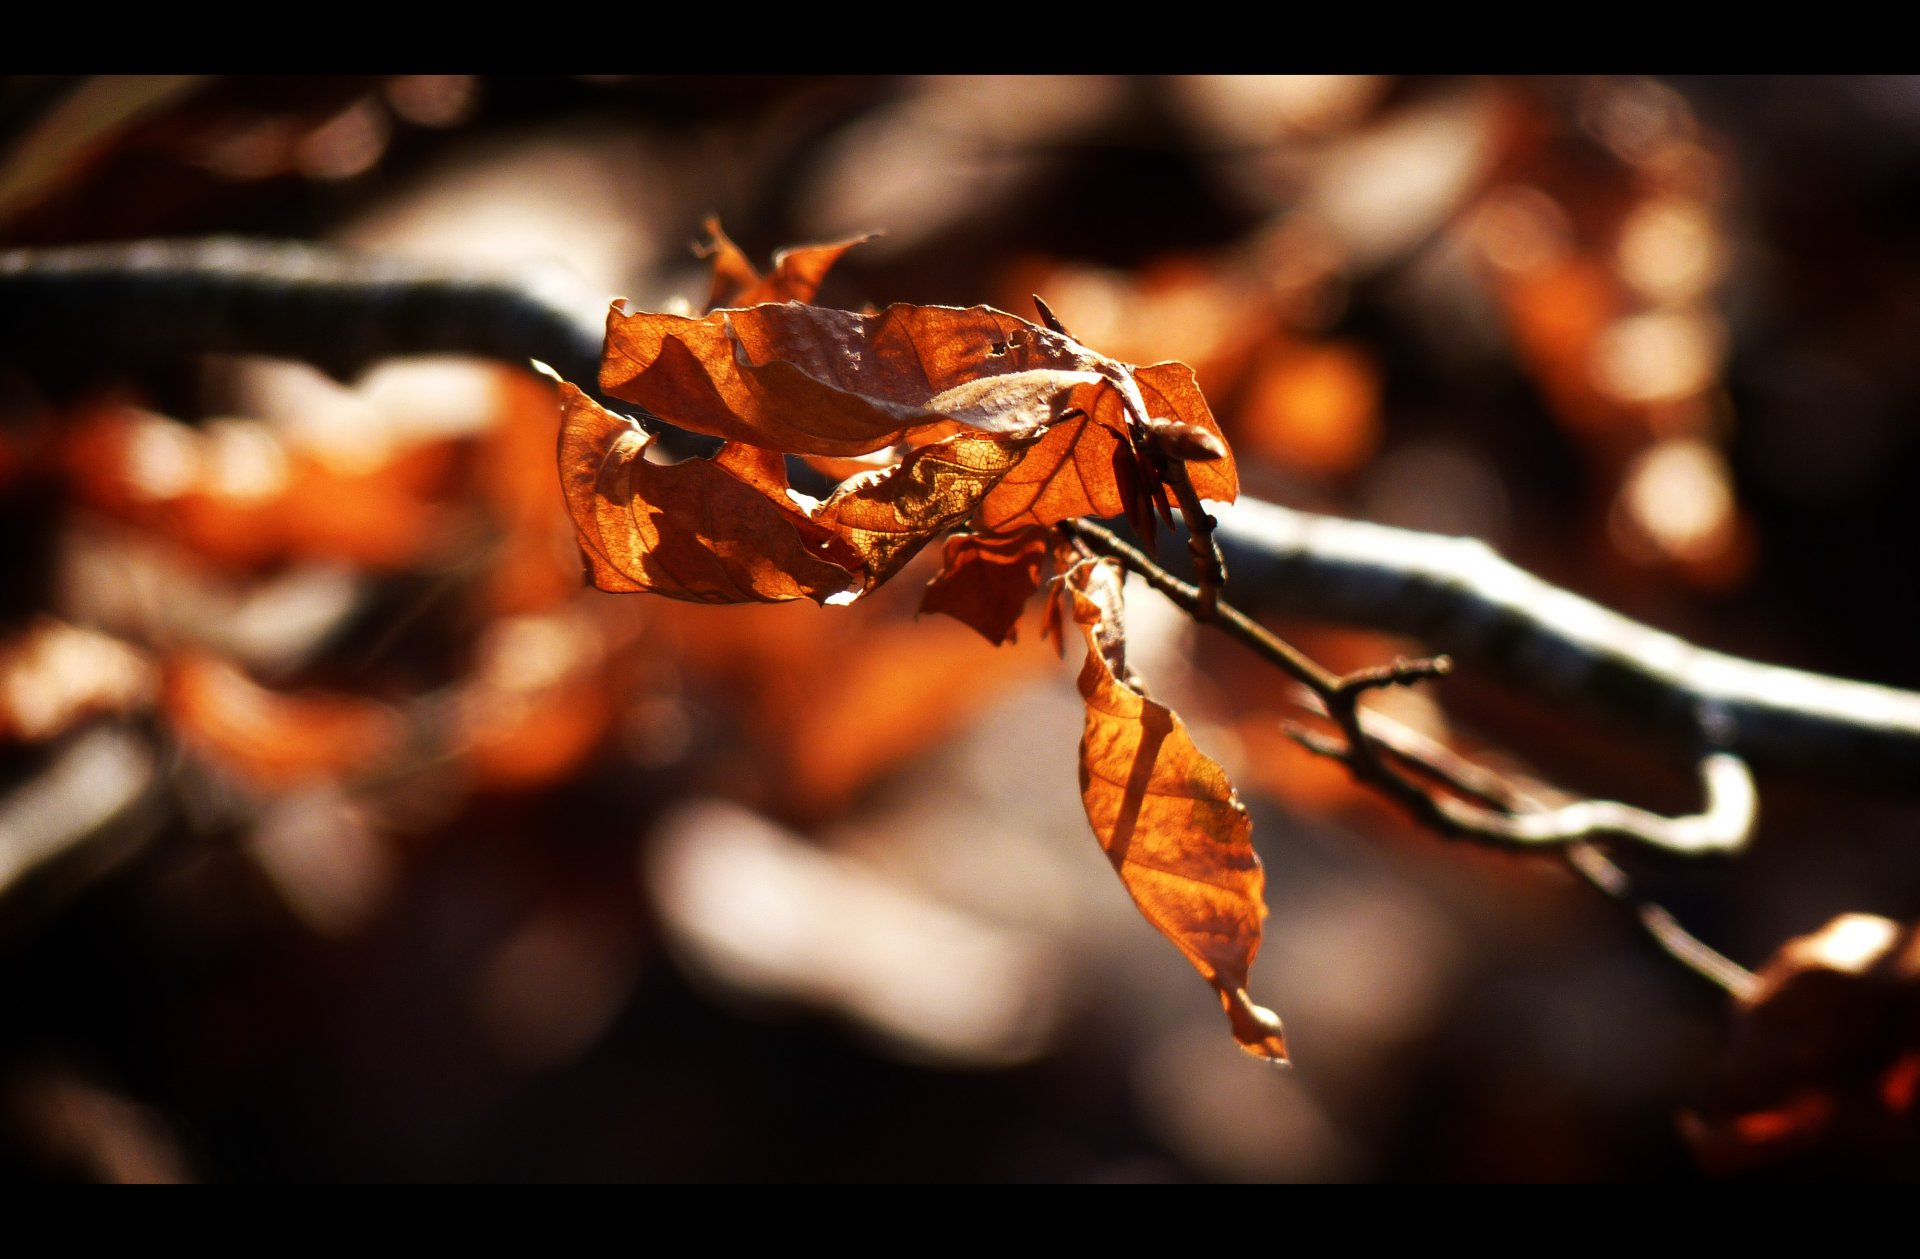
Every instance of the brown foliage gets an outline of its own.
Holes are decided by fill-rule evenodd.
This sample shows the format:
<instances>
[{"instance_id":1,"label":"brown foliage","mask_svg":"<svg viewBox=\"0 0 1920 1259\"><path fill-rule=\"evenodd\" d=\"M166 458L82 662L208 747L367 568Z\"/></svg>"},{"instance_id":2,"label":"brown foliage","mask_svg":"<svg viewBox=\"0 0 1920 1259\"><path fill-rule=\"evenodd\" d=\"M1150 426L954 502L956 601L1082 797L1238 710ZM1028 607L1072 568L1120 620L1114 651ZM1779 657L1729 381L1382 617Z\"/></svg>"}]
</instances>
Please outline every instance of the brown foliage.
<instances>
[{"instance_id":1,"label":"brown foliage","mask_svg":"<svg viewBox=\"0 0 1920 1259\"><path fill-rule=\"evenodd\" d=\"M774 494L784 489L784 470L771 466L756 448L728 444L713 460L691 460L672 466L655 465L644 457L651 439L631 422L613 415L569 384L561 386L565 415L559 443L563 486L595 586L613 592L651 592L704 603L775 602L808 597L820 602L849 588L858 562L848 551L835 549L833 535Z\"/></svg>"},{"instance_id":2,"label":"brown foliage","mask_svg":"<svg viewBox=\"0 0 1920 1259\"><path fill-rule=\"evenodd\" d=\"M869 316L792 302L713 312L701 318L611 310L600 387L614 397L638 403L689 430L797 454L856 456L898 443L908 430L951 418L988 431L1019 432L1053 421L1052 401L1073 386L1092 382L1098 357L1069 339L988 307L954 308L897 305Z\"/></svg>"},{"instance_id":3,"label":"brown foliage","mask_svg":"<svg viewBox=\"0 0 1920 1259\"><path fill-rule=\"evenodd\" d=\"M642 404L672 423L725 441L715 456L667 465L649 461L650 436L565 383L559 457L564 491L593 583L610 592L653 592L696 603L850 602L881 586L929 542L965 524L974 532L950 540L920 610L949 613L997 644L1007 641L1041 576L1051 525L1083 516L1127 514L1148 541L1183 479L1199 497L1230 502L1239 493L1236 465L1189 367L1171 362L1133 369L1082 346L1041 306L1044 328L992 308L894 306L869 315L774 299L811 297L825 269L853 242L785 253L764 281L714 224L714 303L704 318L612 310L600 384L612 396ZM1082 791L1095 832L1138 906L1216 989L1242 1047L1273 1062L1287 1059L1279 1019L1250 1000L1245 987L1266 911L1248 817L1221 768L1198 751L1170 710L1146 698L1124 665L1118 579L1107 567L1079 565L1069 583L1091 650L1080 684L1089 706L1082 756ZM841 459L905 448L899 461L855 474L817 505L790 491L784 456ZM936 685L916 688L913 709L946 705L947 681L933 671L911 671ZM872 724L866 710L842 703L862 729Z\"/></svg>"},{"instance_id":4,"label":"brown foliage","mask_svg":"<svg viewBox=\"0 0 1920 1259\"><path fill-rule=\"evenodd\" d=\"M872 237L862 236L828 244L796 247L775 253L773 270L763 277L744 254L722 230L717 219L709 218L706 224L711 239L706 251L712 262L713 277L708 306L713 309L792 301L811 302L827 273L845 252Z\"/></svg>"},{"instance_id":5,"label":"brown foliage","mask_svg":"<svg viewBox=\"0 0 1920 1259\"><path fill-rule=\"evenodd\" d=\"M1079 772L1084 804L1097 838L1142 913L1174 944L1217 991L1240 1046L1256 1056L1284 1062L1288 1055L1280 1019L1250 999L1245 989L1266 913L1263 871L1250 843L1251 821L1221 767L1198 750L1175 713L1144 695L1142 683L1126 664L1120 574L1101 561L1080 565L1066 577L1075 619L1086 637L1088 652L1078 683L1088 707Z\"/></svg>"},{"instance_id":6,"label":"brown foliage","mask_svg":"<svg viewBox=\"0 0 1920 1259\"><path fill-rule=\"evenodd\" d=\"M941 571L927 587L920 606L923 613L943 613L970 625L997 646L1015 637L1017 622L1027 601L1039 587L1048 544L1046 531L1030 528L1004 537L987 534L968 534L947 539Z\"/></svg>"}]
</instances>

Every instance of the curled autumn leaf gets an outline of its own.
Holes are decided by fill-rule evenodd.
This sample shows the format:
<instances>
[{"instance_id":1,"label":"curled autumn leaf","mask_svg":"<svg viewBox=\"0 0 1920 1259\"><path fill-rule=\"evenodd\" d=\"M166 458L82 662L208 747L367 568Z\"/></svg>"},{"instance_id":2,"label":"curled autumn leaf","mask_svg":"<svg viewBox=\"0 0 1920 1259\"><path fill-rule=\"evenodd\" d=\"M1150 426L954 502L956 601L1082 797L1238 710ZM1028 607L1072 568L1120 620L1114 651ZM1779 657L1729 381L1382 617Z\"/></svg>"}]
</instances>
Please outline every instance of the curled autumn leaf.
<instances>
[{"instance_id":1,"label":"curled autumn leaf","mask_svg":"<svg viewBox=\"0 0 1920 1259\"><path fill-rule=\"evenodd\" d=\"M1239 487L1235 460L1220 428L1200 390L1193 370L1182 362L1165 362L1132 369L1132 376L1145 405L1148 431L1166 453L1187 463L1187 473L1199 498L1228 503L1237 500Z\"/></svg>"},{"instance_id":2,"label":"curled autumn leaf","mask_svg":"<svg viewBox=\"0 0 1920 1259\"><path fill-rule=\"evenodd\" d=\"M714 457L660 466L644 457L650 440L636 425L603 409L571 384L561 386L565 415L559 444L564 488L592 577L598 588L616 592L645 591L706 603L777 602L809 597L817 602L848 602L890 578L928 542L965 520L1038 435L963 433L913 452L897 465L851 480L823 504L810 505L790 492L781 454L742 443L726 443Z\"/></svg>"},{"instance_id":3,"label":"curled autumn leaf","mask_svg":"<svg viewBox=\"0 0 1920 1259\"><path fill-rule=\"evenodd\" d=\"M944 613L972 627L997 646L1015 637L1015 627L1026 603L1040 585L1049 539L1046 530L1027 529L1010 535L968 534L947 539L940 573L928 584L919 610L923 613Z\"/></svg>"},{"instance_id":4,"label":"curled autumn leaf","mask_svg":"<svg viewBox=\"0 0 1920 1259\"><path fill-rule=\"evenodd\" d=\"M701 433L796 454L854 456L897 444L912 429L952 419L992 432L1029 430L1057 419L1055 399L1114 366L1072 340L990 308L894 306L871 316L793 302L719 311L700 317L611 310L600 385L611 396L643 405L676 425Z\"/></svg>"},{"instance_id":5,"label":"curled autumn leaf","mask_svg":"<svg viewBox=\"0 0 1920 1259\"><path fill-rule=\"evenodd\" d=\"M1080 775L1084 806L1098 840L1142 913L1166 936L1217 991L1237 1041L1247 1052L1278 1063L1288 1060L1281 1020L1248 996L1247 985L1266 914L1263 871L1250 842L1251 821L1222 768L1196 748L1177 714L1145 696L1142 683L1125 662L1121 575L1106 561L1079 564L1063 579L1089 650L1078 683L1087 706Z\"/></svg>"},{"instance_id":6,"label":"curled autumn leaf","mask_svg":"<svg viewBox=\"0 0 1920 1259\"><path fill-rule=\"evenodd\" d=\"M656 465L644 457L651 439L630 421L607 411L570 384L562 384L563 419L559 446L563 488L594 585L611 592L650 592L702 603L777 602L809 597L820 603L856 588L858 561L784 495L784 470L753 447L728 444L712 459L692 459L673 465Z\"/></svg>"},{"instance_id":7,"label":"curled autumn leaf","mask_svg":"<svg viewBox=\"0 0 1920 1259\"><path fill-rule=\"evenodd\" d=\"M1076 388L1065 401L1067 418L1049 428L1044 438L983 503L975 524L984 531L1004 532L1087 516L1139 515L1136 510L1155 490L1136 446L1127 395L1104 378L1094 386ZM1187 461L1187 472L1199 497L1232 503L1238 495L1237 467L1189 368L1178 362L1128 369L1140 413L1147 416L1141 432L1165 455ZM1141 517L1142 537L1146 538L1151 526Z\"/></svg>"},{"instance_id":8,"label":"curled autumn leaf","mask_svg":"<svg viewBox=\"0 0 1920 1259\"><path fill-rule=\"evenodd\" d=\"M736 244L722 230L717 218L709 218L705 223L710 239L705 251L712 264L712 285L708 305L712 309L792 301L811 302L828 272L849 249L874 238L867 234L832 243L791 248L775 253L773 270L763 277Z\"/></svg>"},{"instance_id":9,"label":"curled autumn leaf","mask_svg":"<svg viewBox=\"0 0 1920 1259\"><path fill-rule=\"evenodd\" d=\"M863 476L843 485L816 513L813 520L831 530L862 560L867 590L893 576L925 543L963 522L1039 438L1039 434L962 434L912 452L898 466Z\"/></svg>"}]
</instances>

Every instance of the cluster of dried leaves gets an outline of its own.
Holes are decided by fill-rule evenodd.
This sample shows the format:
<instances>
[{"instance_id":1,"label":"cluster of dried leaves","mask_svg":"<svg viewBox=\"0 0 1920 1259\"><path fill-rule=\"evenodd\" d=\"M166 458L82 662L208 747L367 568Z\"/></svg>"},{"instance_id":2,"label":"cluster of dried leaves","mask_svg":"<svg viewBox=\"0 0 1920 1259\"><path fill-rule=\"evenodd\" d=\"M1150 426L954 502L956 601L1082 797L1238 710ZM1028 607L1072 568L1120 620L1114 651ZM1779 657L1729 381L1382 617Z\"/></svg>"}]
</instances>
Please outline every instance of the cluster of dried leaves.
<instances>
[{"instance_id":1,"label":"cluster of dried leaves","mask_svg":"<svg viewBox=\"0 0 1920 1259\"><path fill-rule=\"evenodd\" d=\"M1120 574L1077 551L1052 527L1085 516L1126 515L1144 539L1174 519L1170 499L1232 501L1239 490L1234 462L1188 366L1171 362L1136 368L1079 344L1038 301L1044 327L995 309L900 305L864 314L810 304L828 267L857 240L787 251L763 278L714 224L712 308L704 317L612 310L600 387L684 429L723 439L712 457L656 463L653 436L564 382L559 471L592 581L601 589L718 604L811 600L822 605L852 603L892 578L927 544L946 537L941 567L921 606L960 619L997 644L1007 641L1049 567L1054 571L1045 628L1058 643L1067 604L1090 649L1079 685L1088 707L1081 749L1081 788L1091 826L1136 903L1218 992L1240 1045L1262 1058L1286 1060L1280 1021L1245 991L1266 910L1248 816L1226 776L1127 665ZM849 474L823 502L790 486L786 456L800 456L827 476Z\"/></svg>"}]
</instances>

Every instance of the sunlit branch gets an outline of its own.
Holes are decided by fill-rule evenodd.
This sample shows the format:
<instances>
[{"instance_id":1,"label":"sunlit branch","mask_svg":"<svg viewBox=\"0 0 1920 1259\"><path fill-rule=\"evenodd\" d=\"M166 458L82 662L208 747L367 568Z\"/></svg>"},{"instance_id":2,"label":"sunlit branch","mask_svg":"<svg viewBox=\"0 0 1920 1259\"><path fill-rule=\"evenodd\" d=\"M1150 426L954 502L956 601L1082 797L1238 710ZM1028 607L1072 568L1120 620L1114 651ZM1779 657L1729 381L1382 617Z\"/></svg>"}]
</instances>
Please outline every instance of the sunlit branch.
<instances>
[{"instance_id":1,"label":"sunlit branch","mask_svg":"<svg viewBox=\"0 0 1920 1259\"><path fill-rule=\"evenodd\" d=\"M1694 646L1540 580L1502 559L1482 543L1315 515L1244 499L1234 506L1210 505L1238 601L1251 612L1290 611L1410 635L1550 703L1593 716L1682 755L1701 752L1703 723L1714 727L1713 742L1762 773L1845 779L1908 792L1920 786L1920 694L1751 662ZM574 381L594 381L603 337L604 304L551 295L536 282L444 274L299 244L206 240L0 252L0 358L25 364L152 361L204 352L255 353L298 358L343 376L393 354L460 353L519 363L538 358ZM662 424L668 444L683 435Z\"/></svg>"},{"instance_id":2,"label":"sunlit branch","mask_svg":"<svg viewBox=\"0 0 1920 1259\"><path fill-rule=\"evenodd\" d=\"M1910 793L1920 786L1920 694L1749 661L1689 644L1534 577L1478 542L1299 512L1247 499L1231 507L1217 507L1217 536L1233 568L1235 598L1251 611L1287 611L1404 634L1497 676L1533 697L1603 721L1673 752L1694 756L1709 746L1731 753L1762 773L1854 781Z\"/></svg>"}]
</instances>

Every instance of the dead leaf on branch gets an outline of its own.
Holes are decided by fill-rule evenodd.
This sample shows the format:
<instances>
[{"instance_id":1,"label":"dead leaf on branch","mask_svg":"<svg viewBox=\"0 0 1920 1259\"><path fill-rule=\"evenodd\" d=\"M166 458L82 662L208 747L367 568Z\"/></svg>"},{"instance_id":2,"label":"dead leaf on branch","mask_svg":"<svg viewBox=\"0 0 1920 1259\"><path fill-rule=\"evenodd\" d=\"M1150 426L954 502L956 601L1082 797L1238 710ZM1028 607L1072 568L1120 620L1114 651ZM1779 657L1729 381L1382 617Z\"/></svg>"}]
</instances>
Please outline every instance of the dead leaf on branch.
<instances>
[{"instance_id":1,"label":"dead leaf on branch","mask_svg":"<svg viewBox=\"0 0 1920 1259\"><path fill-rule=\"evenodd\" d=\"M705 251L712 261L713 279L708 303L709 309L746 307L752 305L790 301L811 302L828 272L848 250L874 238L871 234L826 244L794 247L775 253L773 271L763 277L733 241L722 230L717 218L708 218L705 225L711 239Z\"/></svg>"},{"instance_id":2,"label":"dead leaf on branch","mask_svg":"<svg viewBox=\"0 0 1920 1259\"><path fill-rule=\"evenodd\" d=\"M776 473L763 451L729 444L713 459L695 459L669 466L650 463L643 454L651 439L630 421L606 411L570 384L563 384L560 459L563 488L595 586L611 592L651 592L703 603L778 602L806 597L820 602L856 587L858 560L784 496L784 469Z\"/></svg>"},{"instance_id":3,"label":"dead leaf on branch","mask_svg":"<svg viewBox=\"0 0 1920 1259\"><path fill-rule=\"evenodd\" d=\"M1140 681L1125 662L1121 575L1111 564L1097 562L1078 565L1064 581L1089 650L1078 684L1088 706L1080 770L1083 802L1096 835L1137 906L1218 992L1236 1039L1247 1052L1279 1063L1288 1060L1283 1030L1278 1016L1251 1001L1246 989L1266 913L1263 871L1250 843L1251 821L1221 767L1198 750L1175 713L1143 695Z\"/></svg>"},{"instance_id":4,"label":"dead leaf on branch","mask_svg":"<svg viewBox=\"0 0 1920 1259\"><path fill-rule=\"evenodd\" d=\"M650 439L630 422L606 411L571 385L562 385L565 416L560 441L563 486L594 581L603 591L648 591L705 603L777 602L801 598L846 603L887 580L929 541L964 521L1038 436L965 433L914 451L898 464L853 480L811 511L790 493L780 453L742 443L727 443L715 457L657 466L644 457Z\"/></svg>"},{"instance_id":5,"label":"dead leaf on branch","mask_svg":"<svg viewBox=\"0 0 1920 1259\"><path fill-rule=\"evenodd\" d=\"M1166 362L1130 369L1147 410L1149 431L1169 454L1184 460L1195 491L1200 498L1229 504L1237 499L1239 487L1236 462L1222 432L1200 390L1193 370L1181 362Z\"/></svg>"},{"instance_id":6,"label":"dead leaf on branch","mask_svg":"<svg viewBox=\"0 0 1920 1259\"><path fill-rule=\"evenodd\" d=\"M975 524L984 532L1004 533L1031 527L1042 527L1083 516L1113 516L1127 513L1134 480L1132 454L1124 436L1086 416L1050 426L1043 438L982 502Z\"/></svg>"},{"instance_id":7,"label":"dead leaf on branch","mask_svg":"<svg viewBox=\"0 0 1920 1259\"><path fill-rule=\"evenodd\" d=\"M1070 417L1050 427L1042 440L983 503L975 524L984 531L1004 532L1088 516L1128 516L1134 518L1144 540L1151 532L1147 503L1155 488L1134 445L1124 394L1104 378L1093 385L1076 388L1064 402ZM1143 427L1168 455L1186 460L1188 474L1200 498L1232 503L1238 495L1237 467L1189 367L1176 362L1128 369L1148 421Z\"/></svg>"},{"instance_id":8,"label":"dead leaf on branch","mask_svg":"<svg viewBox=\"0 0 1920 1259\"><path fill-rule=\"evenodd\" d=\"M1029 598L1039 587L1049 546L1049 534L1043 529L1026 529L1010 535L972 534L950 537L946 543L940 573L927 585L920 608L921 613L944 613L972 627L997 646L1015 637L1017 622Z\"/></svg>"},{"instance_id":9,"label":"dead leaf on branch","mask_svg":"<svg viewBox=\"0 0 1920 1259\"><path fill-rule=\"evenodd\" d=\"M963 522L1041 436L1036 433L1011 435L962 434L912 452L896 467L856 478L839 488L813 518L833 532L863 560L867 590L893 576L929 541Z\"/></svg>"},{"instance_id":10,"label":"dead leaf on branch","mask_svg":"<svg viewBox=\"0 0 1920 1259\"><path fill-rule=\"evenodd\" d=\"M797 454L855 456L897 444L911 428L957 419L979 429L1004 432L1029 430L1058 418L1050 400L1117 367L1070 340L988 307L957 308L896 305L872 316L791 302L712 312L701 318L611 310L600 385L607 394L645 406L672 423L695 432Z\"/></svg>"},{"instance_id":11,"label":"dead leaf on branch","mask_svg":"<svg viewBox=\"0 0 1920 1259\"><path fill-rule=\"evenodd\" d=\"M974 532L950 542L921 610L949 612L996 643L1005 642L1040 578L1051 525L1083 516L1127 514L1151 541L1156 513L1170 524L1169 496L1232 501L1239 491L1234 461L1189 368L1173 362L1135 369L1093 352L1066 334L993 309L901 306L866 315L791 302L714 310L703 318L610 311L601 389L724 444L715 458L662 466L645 459L648 436L565 385L561 477L594 581L606 591L651 591L694 602L853 601L888 580L928 541L966 523ZM1119 575L1105 564L1080 565L1049 599L1045 633L1059 642L1062 586L1091 648L1079 683L1089 708L1082 746L1082 793L1090 822L1135 903L1217 990L1239 1044L1268 1061L1287 1060L1282 1025L1245 991L1266 910L1248 816L1223 772L1125 667ZM790 491L783 456L844 460L890 449L909 451L897 464L855 474L823 504ZM715 300L743 300L761 281L715 226Z\"/></svg>"}]
</instances>

